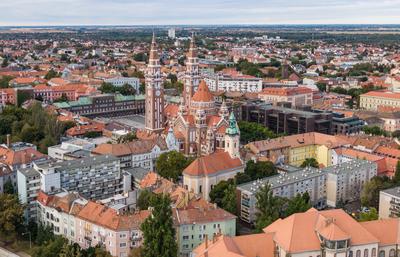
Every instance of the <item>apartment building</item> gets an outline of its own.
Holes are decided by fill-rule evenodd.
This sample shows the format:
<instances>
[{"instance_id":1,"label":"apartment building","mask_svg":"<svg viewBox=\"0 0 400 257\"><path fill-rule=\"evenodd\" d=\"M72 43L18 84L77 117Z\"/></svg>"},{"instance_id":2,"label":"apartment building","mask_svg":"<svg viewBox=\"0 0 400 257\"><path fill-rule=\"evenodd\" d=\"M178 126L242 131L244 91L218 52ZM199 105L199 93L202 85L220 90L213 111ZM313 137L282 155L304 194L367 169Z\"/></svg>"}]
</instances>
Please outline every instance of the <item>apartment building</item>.
<instances>
[{"instance_id":1,"label":"apartment building","mask_svg":"<svg viewBox=\"0 0 400 257\"><path fill-rule=\"evenodd\" d=\"M96 89L85 84L72 84L53 86L49 86L45 84L41 84L33 87L33 93L35 98L40 98L47 102L52 102L61 98L66 97L70 101L75 101L81 97L85 97L99 93Z\"/></svg>"},{"instance_id":2,"label":"apartment building","mask_svg":"<svg viewBox=\"0 0 400 257\"><path fill-rule=\"evenodd\" d=\"M98 117L107 117L124 116L138 114L144 114L145 102L145 97L142 95L135 95L125 96L118 94L103 94L101 95L91 96L85 97L81 97L76 101L65 102L57 103L53 103L57 108L62 109L84 116L91 118Z\"/></svg>"},{"instance_id":3,"label":"apartment building","mask_svg":"<svg viewBox=\"0 0 400 257\"><path fill-rule=\"evenodd\" d=\"M256 217L256 195L260 188L267 184L271 186L274 195L291 199L298 194L309 193L311 204L317 208L322 208L327 206L334 207L340 202L352 201L359 198L362 186L373 177L377 175L377 165L373 162L362 160L352 160L345 163L321 169L309 167L295 171L284 173L236 186L240 196L238 199L238 206L240 206L240 216L241 220L250 223L254 222Z\"/></svg>"},{"instance_id":4,"label":"apartment building","mask_svg":"<svg viewBox=\"0 0 400 257\"><path fill-rule=\"evenodd\" d=\"M204 80L208 86L211 91L235 92L252 93L256 93L261 92L262 88L262 80L263 79L247 75L232 73L228 74L222 73L214 74L206 76Z\"/></svg>"},{"instance_id":5,"label":"apartment building","mask_svg":"<svg viewBox=\"0 0 400 257\"><path fill-rule=\"evenodd\" d=\"M120 162L118 158L108 155L104 155L60 162L51 162L39 164L34 164L32 168L19 169L17 174L18 182L18 193L22 203L32 205L33 209L26 214L30 218L34 218L35 208L34 200L40 190L46 193L53 194L62 190L70 192L77 192L86 199L92 199L97 200L111 197L123 191L124 180L120 168Z\"/></svg>"},{"instance_id":6,"label":"apartment building","mask_svg":"<svg viewBox=\"0 0 400 257\"><path fill-rule=\"evenodd\" d=\"M127 257L132 249L141 246L143 241L143 237L140 226L150 214L150 211L139 211L132 213L122 213L114 209L92 201L88 201L75 193L67 193L65 192L54 195L49 195L41 191L38 196L37 200L38 206L38 221L42 224L51 227L56 235L61 235L67 238L70 242L77 243L83 248L94 247L99 245L104 247L112 256Z\"/></svg>"},{"instance_id":7,"label":"apartment building","mask_svg":"<svg viewBox=\"0 0 400 257\"><path fill-rule=\"evenodd\" d=\"M281 137L274 139L264 140L252 142L246 145L246 147L249 151L250 157L257 159L261 158L266 159L278 164L289 164L295 166L299 166L308 158L315 158L317 162L326 167L331 165L332 155L333 149L343 146L351 145L345 138L313 132L311 133L307 133Z\"/></svg>"},{"instance_id":8,"label":"apartment building","mask_svg":"<svg viewBox=\"0 0 400 257\"><path fill-rule=\"evenodd\" d=\"M63 161L64 160L71 160L81 158L82 156L86 157L90 157L90 152L95 148L95 144L87 140L79 138L75 138L70 140L62 142L61 144L49 147L48 148L48 155L52 158Z\"/></svg>"},{"instance_id":9,"label":"apartment building","mask_svg":"<svg viewBox=\"0 0 400 257\"><path fill-rule=\"evenodd\" d=\"M141 167L147 170L154 170L155 164L156 159L163 153L170 151L169 147L164 139L160 137L155 138L157 139L140 140L136 140L125 144L102 144L93 149L92 152L93 155L103 155L107 154L112 155L116 157L120 160L121 169L128 169L134 167Z\"/></svg>"},{"instance_id":10,"label":"apartment building","mask_svg":"<svg viewBox=\"0 0 400 257\"><path fill-rule=\"evenodd\" d=\"M219 233L229 236L234 236L236 233L236 216L220 208L213 204L208 203L203 200L198 200L203 202L194 207L192 205L185 208L173 208L173 215L174 225L176 229L176 235L178 246L178 255L182 257L188 257L191 251L196 247L201 244L206 237L211 238Z\"/></svg>"},{"instance_id":11,"label":"apartment building","mask_svg":"<svg viewBox=\"0 0 400 257\"><path fill-rule=\"evenodd\" d=\"M376 111L377 111L379 107L400 107L400 93L396 93L391 91L370 91L370 92L360 95L360 108L367 110Z\"/></svg>"},{"instance_id":12,"label":"apartment building","mask_svg":"<svg viewBox=\"0 0 400 257\"><path fill-rule=\"evenodd\" d=\"M395 188L384 189L386 190L381 190L379 196L379 217L380 219L391 218L396 218L400 216L400 187L393 187Z\"/></svg>"},{"instance_id":13,"label":"apartment building","mask_svg":"<svg viewBox=\"0 0 400 257\"><path fill-rule=\"evenodd\" d=\"M104 82L109 83L116 87L121 87L126 84L127 84L134 88L137 93L139 93L140 81L138 78L134 77L112 77L114 78L109 78L104 80Z\"/></svg>"},{"instance_id":14,"label":"apartment building","mask_svg":"<svg viewBox=\"0 0 400 257\"><path fill-rule=\"evenodd\" d=\"M311 208L307 212L294 214L284 219L278 219L270 225L263 229L263 233L243 236L231 237L218 235L211 240L206 240L192 252L191 257L215 257L226 256L249 257L269 257L273 256L280 257L288 256L297 257L302 257L306 256L315 257L319 257L323 256L328 257L362 257L395 257L398 253L398 243L399 239L398 228L400 224L399 219L387 219L364 222L358 222L344 211L340 209L327 210L321 211Z\"/></svg>"},{"instance_id":15,"label":"apartment building","mask_svg":"<svg viewBox=\"0 0 400 257\"><path fill-rule=\"evenodd\" d=\"M271 104L275 105L280 102L290 103L292 107L296 107L304 105L313 105L313 94L312 90L306 87L266 87L258 94L258 98L262 100L267 103L271 103Z\"/></svg>"}]
</instances>

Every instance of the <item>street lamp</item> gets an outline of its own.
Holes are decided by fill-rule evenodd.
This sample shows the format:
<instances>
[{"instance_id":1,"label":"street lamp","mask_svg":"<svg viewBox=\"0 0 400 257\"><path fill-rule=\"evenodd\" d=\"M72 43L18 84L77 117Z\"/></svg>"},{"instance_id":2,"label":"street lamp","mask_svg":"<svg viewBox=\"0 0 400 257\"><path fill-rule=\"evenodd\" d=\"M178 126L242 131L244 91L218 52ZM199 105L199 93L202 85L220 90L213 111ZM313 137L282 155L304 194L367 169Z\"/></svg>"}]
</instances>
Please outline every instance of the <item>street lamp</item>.
<instances>
[{"instance_id":1,"label":"street lamp","mask_svg":"<svg viewBox=\"0 0 400 257\"><path fill-rule=\"evenodd\" d=\"M24 235L29 234L29 236L30 248L32 248L31 234L31 232L29 231L26 232L21 234Z\"/></svg>"}]
</instances>

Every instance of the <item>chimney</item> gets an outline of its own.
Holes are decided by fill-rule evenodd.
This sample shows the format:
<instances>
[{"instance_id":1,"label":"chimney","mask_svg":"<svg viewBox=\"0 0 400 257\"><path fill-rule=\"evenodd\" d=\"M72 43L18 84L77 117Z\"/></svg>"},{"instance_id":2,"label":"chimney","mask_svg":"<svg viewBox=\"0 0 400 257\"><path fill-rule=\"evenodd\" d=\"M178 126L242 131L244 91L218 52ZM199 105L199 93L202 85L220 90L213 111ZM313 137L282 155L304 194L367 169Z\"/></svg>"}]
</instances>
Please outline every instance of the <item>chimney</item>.
<instances>
[{"instance_id":1,"label":"chimney","mask_svg":"<svg viewBox=\"0 0 400 257\"><path fill-rule=\"evenodd\" d=\"M9 134L7 134L6 138L6 142L8 149L10 147L11 143L11 135Z\"/></svg>"}]
</instances>

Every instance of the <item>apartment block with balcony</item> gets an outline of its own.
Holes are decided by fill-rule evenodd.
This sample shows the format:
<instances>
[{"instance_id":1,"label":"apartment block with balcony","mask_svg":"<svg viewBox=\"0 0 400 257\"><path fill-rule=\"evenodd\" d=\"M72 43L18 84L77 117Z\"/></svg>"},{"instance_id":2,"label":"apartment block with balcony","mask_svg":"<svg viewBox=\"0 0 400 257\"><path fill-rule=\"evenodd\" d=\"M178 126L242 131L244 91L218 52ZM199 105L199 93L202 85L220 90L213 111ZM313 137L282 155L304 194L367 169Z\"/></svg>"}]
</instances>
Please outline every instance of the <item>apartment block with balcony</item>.
<instances>
[{"instance_id":1,"label":"apartment block with balcony","mask_svg":"<svg viewBox=\"0 0 400 257\"><path fill-rule=\"evenodd\" d=\"M400 215L400 187L393 187L395 188L391 188L384 190L380 191L379 200L379 218L383 219L393 217L399 217Z\"/></svg>"}]
</instances>

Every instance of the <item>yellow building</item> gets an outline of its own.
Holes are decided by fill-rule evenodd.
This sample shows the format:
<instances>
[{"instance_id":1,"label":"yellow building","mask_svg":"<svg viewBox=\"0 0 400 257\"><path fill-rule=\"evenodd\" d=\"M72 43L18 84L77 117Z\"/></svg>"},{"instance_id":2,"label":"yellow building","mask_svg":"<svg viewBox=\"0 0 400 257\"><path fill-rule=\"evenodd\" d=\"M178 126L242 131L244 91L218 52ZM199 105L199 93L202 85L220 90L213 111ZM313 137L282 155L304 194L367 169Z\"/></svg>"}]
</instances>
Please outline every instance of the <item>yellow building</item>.
<instances>
[{"instance_id":1,"label":"yellow building","mask_svg":"<svg viewBox=\"0 0 400 257\"><path fill-rule=\"evenodd\" d=\"M307 133L282 137L276 139L259 141L249 143L247 147L256 158L266 158L275 163L282 163L299 166L308 158L315 158L319 164L321 164L326 167L331 165L332 155L332 149L349 144L347 141L340 137L314 132L310 133Z\"/></svg>"},{"instance_id":2,"label":"yellow building","mask_svg":"<svg viewBox=\"0 0 400 257\"><path fill-rule=\"evenodd\" d=\"M391 91L371 91L367 93L360 95L360 108L367 110L377 111L379 106L381 106L400 107L400 93L395 93Z\"/></svg>"}]
</instances>

